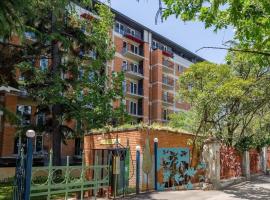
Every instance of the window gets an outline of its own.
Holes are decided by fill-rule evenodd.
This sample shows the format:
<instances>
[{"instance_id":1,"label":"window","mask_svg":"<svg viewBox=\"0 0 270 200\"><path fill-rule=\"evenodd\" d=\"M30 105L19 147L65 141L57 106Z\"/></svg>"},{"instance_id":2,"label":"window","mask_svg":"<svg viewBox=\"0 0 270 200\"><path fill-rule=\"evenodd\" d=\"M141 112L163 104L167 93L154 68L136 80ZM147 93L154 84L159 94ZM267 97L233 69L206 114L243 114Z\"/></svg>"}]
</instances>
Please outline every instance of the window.
<instances>
[{"instance_id":1,"label":"window","mask_svg":"<svg viewBox=\"0 0 270 200\"><path fill-rule=\"evenodd\" d=\"M122 63L122 69L123 71L127 71L128 67L128 63L125 59Z\"/></svg>"},{"instance_id":2,"label":"window","mask_svg":"<svg viewBox=\"0 0 270 200\"><path fill-rule=\"evenodd\" d=\"M130 85L130 92L133 94L137 94L137 83L131 82Z\"/></svg>"},{"instance_id":3,"label":"window","mask_svg":"<svg viewBox=\"0 0 270 200\"><path fill-rule=\"evenodd\" d=\"M163 93L163 97L164 101L168 101L169 95L169 91L168 93L167 91Z\"/></svg>"},{"instance_id":4,"label":"window","mask_svg":"<svg viewBox=\"0 0 270 200\"><path fill-rule=\"evenodd\" d=\"M131 29L132 28L127 28L127 31L130 35L135 36L135 30Z\"/></svg>"},{"instance_id":5,"label":"window","mask_svg":"<svg viewBox=\"0 0 270 200\"><path fill-rule=\"evenodd\" d=\"M168 109L164 109L163 112L163 118L164 120L168 120Z\"/></svg>"},{"instance_id":6,"label":"window","mask_svg":"<svg viewBox=\"0 0 270 200\"><path fill-rule=\"evenodd\" d=\"M126 93L126 81L125 79L122 83L122 88L124 93Z\"/></svg>"},{"instance_id":7,"label":"window","mask_svg":"<svg viewBox=\"0 0 270 200\"><path fill-rule=\"evenodd\" d=\"M74 155L79 156L81 156L82 150L82 143L81 138L75 138L75 151Z\"/></svg>"},{"instance_id":8,"label":"window","mask_svg":"<svg viewBox=\"0 0 270 200\"><path fill-rule=\"evenodd\" d=\"M123 45L123 49L127 49L127 44L124 40Z\"/></svg>"},{"instance_id":9,"label":"window","mask_svg":"<svg viewBox=\"0 0 270 200\"><path fill-rule=\"evenodd\" d=\"M130 113L136 115L137 113L137 103L136 103L132 101L130 103Z\"/></svg>"},{"instance_id":10,"label":"window","mask_svg":"<svg viewBox=\"0 0 270 200\"><path fill-rule=\"evenodd\" d=\"M180 65L178 65L178 72L182 73L184 71L184 67Z\"/></svg>"},{"instance_id":11,"label":"window","mask_svg":"<svg viewBox=\"0 0 270 200\"><path fill-rule=\"evenodd\" d=\"M43 126L45 123L45 114L43 113L39 113L36 117L36 125L39 126Z\"/></svg>"},{"instance_id":12,"label":"window","mask_svg":"<svg viewBox=\"0 0 270 200\"><path fill-rule=\"evenodd\" d=\"M82 80L84 74L84 70L81 68L79 68L78 73L78 79L81 80Z\"/></svg>"},{"instance_id":13,"label":"window","mask_svg":"<svg viewBox=\"0 0 270 200\"><path fill-rule=\"evenodd\" d=\"M23 105L18 105L17 108L17 115L20 116L21 120L21 125L25 126L30 125L31 121L31 106Z\"/></svg>"},{"instance_id":14,"label":"window","mask_svg":"<svg viewBox=\"0 0 270 200\"><path fill-rule=\"evenodd\" d=\"M125 26L122 24L118 22L116 22L115 25L115 31L121 34L124 34L125 30Z\"/></svg>"},{"instance_id":15,"label":"window","mask_svg":"<svg viewBox=\"0 0 270 200\"><path fill-rule=\"evenodd\" d=\"M95 76L95 72L89 72L88 78L90 82L93 81L94 81Z\"/></svg>"},{"instance_id":16,"label":"window","mask_svg":"<svg viewBox=\"0 0 270 200\"><path fill-rule=\"evenodd\" d=\"M139 50L138 52L138 47L134 45L131 45L131 51L136 54L138 54Z\"/></svg>"},{"instance_id":17,"label":"window","mask_svg":"<svg viewBox=\"0 0 270 200\"><path fill-rule=\"evenodd\" d=\"M37 135L35 141L35 152L41 152L43 149L43 136L41 135Z\"/></svg>"},{"instance_id":18,"label":"window","mask_svg":"<svg viewBox=\"0 0 270 200\"><path fill-rule=\"evenodd\" d=\"M40 69L43 71L48 70L48 59L46 58L41 58L40 61Z\"/></svg>"},{"instance_id":19,"label":"window","mask_svg":"<svg viewBox=\"0 0 270 200\"><path fill-rule=\"evenodd\" d=\"M131 71L136 72L134 73L138 73L138 64L132 63L131 66Z\"/></svg>"},{"instance_id":20,"label":"window","mask_svg":"<svg viewBox=\"0 0 270 200\"><path fill-rule=\"evenodd\" d=\"M154 40L152 42L152 47L153 49L157 49L158 47L158 42Z\"/></svg>"}]
</instances>

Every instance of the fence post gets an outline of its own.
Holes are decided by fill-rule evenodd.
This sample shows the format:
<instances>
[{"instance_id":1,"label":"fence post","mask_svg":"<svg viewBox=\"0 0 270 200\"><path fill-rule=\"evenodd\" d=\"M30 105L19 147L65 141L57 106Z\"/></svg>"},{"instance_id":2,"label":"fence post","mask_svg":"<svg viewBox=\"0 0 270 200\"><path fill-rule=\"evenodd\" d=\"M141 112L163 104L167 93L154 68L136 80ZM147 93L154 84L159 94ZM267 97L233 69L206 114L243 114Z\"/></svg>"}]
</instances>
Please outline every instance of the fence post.
<instances>
[{"instance_id":1,"label":"fence post","mask_svg":"<svg viewBox=\"0 0 270 200\"><path fill-rule=\"evenodd\" d=\"M250 177L250 160L249 151L244 151L243 156L243 164L242 162L243 168L243 174L249 181Z\"/></svg>"},{"instance_id":2,"label":"fence post","mask_svg":"<svg viewBox=\"0 0 270 200\"><path fill-rule=\"evenodd\" d=\"M32 140L34 136L35 138L35 131L31 130L29 130L26 132L27 140L27 153L26 166L25 181L25 185L24 200L30 200L30 190L31 184L32 166L33 153L33 149Z\"/></svg>"},{"instance_id":3,"label":"fence post","mask_svg":"<svg viewBox=\"0 0 270 200\"><path fill-rule=\"evenodd\" d=\"M136 194L139 194L140 190L140 146L136 146Z\"/></svg>"},{"instance_id":4,"label":"fence post","mask_svg":"<svg viewBox=\"0 0 270 200\"><path fill-rule=\"evenodd\" d=\"M50 200L51 198L51 185L53 173L52 162L53 153L52 149L50 149L49 156L49 161L48 176L48 191L47 189L48 193L47 200Z\"/></svg>"},{"instance_id":5,"label":"fence post","mask_svg":"<svg viewBox=\"0 0 270 200\"><path fill-rule=\"evenodd\" d=\"M267 171L267 147L263 147L261 152L262 162L262 170L266 175Z\"/></svg>"},{"instance_id":6,"label":"fence post","mask_svg":"<svg viewBox=\"0 0 270 200\"><path fill-rule=\"evenodd\" d=\"M209 137L204 143L202 157L203 155L203 160L206 164L206 179L212 183L214 188L217 189L220 187L220 148L221 146L219 142L216 138L212 137Z\"/></svg>"},{"instance_id":7,"label":"fence post","mask_svg":"<svg viewBox=\"0 0 270 200\"><path fill-rule=\"evenodd\" d=\"M83 200L84 196L84 188L85 174L86 170L85 163L85 154L83 150L82 155L82 163L81 167L82 165L81 174L81 178L80 176L81 182L81 188L80 195L80 199ZM89 169L91 169L90 167Z\"/></svg>"},{"instance_id":8,"label":"fence post","mask_svg":"<svg viewBox=\"0 0 270 200\"><path fill-rule=\"evenodd\" d=\"M158 182L157 177L157 156L158 142L158 138L154 138L154 187L156 191L157 189L157 180Z\"/></svg>"},{"instance_id":9,"label":"fence post","mask_svg":"<svg viewBox=\"0 0 270 200\"><path fill-rule=\"evenodd\" d=\"M65 157L67 158L66 163L65 179L65 200L69 199L68 198L68 192L69 186L68 188L69 180L69 156Z\"/></svg>"}]
</instances>

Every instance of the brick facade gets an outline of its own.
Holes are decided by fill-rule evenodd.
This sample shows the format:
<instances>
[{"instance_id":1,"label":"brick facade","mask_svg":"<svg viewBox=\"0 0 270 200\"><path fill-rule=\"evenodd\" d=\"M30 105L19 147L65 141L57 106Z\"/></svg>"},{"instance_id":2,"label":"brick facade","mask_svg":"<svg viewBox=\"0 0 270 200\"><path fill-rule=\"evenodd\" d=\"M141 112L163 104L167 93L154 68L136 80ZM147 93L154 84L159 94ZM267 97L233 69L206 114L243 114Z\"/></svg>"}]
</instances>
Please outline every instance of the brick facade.
<instances>
[{"instance_id":1,"label":"brick facade","mask_svg":"<svg viewBox=\"0 0 270 200\"><path fill-rule=\"evenodd\" d=\"M84 137L84 144L85 160L87 164L92 164L94 159L93 156L93 149L111 149L117 147L112 144L101 144L101 140L102 141L110 139L116 139L118 136L119 142L121 147L127 147L127 144L129 144L130 152L131 153L130 160L130 178L129 184L134 187L135 183L135 175L136 146L141 146L140 150L142 157L145 145L145 140L148 134L148 130L136 130L125 131L119 132L114 132L102 134L89 134ZM151 154L153 155L154 142L154 138L158 138L158 147L163 148L187 147L192 150L191 146L188 145L188 141L194 138L192 134L162 130L157 130L151 129L149 132L149 137ZM196 162L199 161L197 157L193 160Z\"/></svg>"}]
</instances>

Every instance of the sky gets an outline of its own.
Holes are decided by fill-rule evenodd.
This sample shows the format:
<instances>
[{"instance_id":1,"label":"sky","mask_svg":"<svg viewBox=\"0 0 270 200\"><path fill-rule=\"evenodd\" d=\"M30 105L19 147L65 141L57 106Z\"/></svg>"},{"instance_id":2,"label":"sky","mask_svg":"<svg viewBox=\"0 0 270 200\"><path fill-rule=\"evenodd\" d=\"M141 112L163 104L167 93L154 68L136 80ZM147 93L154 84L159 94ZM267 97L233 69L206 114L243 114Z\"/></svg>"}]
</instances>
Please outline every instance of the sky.
<instances>
[{"instance_id":1,"label":"sky","mask_svg":"<svg viewBox=\"0 0 270 200\"><path fill-rule=\"evenodd\" d=\"M166 21L161 22L160 18L157 25L155 23L155 16L158 9L158 0L140 0L138 3L137 0L111 0L111 6L116 10L149 28L166 37L187 49L194 53L199 55L207 60L217 63L224 63L224 59L226 55L226 50L207 49L203 49L197 52L196 51L202 47L209 46L221 47L223 43L233 38L233 29L231 28L214 33L212 29L205 29L203 23L197 22L183 22L173 16L169 17Z\"/></svg>"}]
</instances>

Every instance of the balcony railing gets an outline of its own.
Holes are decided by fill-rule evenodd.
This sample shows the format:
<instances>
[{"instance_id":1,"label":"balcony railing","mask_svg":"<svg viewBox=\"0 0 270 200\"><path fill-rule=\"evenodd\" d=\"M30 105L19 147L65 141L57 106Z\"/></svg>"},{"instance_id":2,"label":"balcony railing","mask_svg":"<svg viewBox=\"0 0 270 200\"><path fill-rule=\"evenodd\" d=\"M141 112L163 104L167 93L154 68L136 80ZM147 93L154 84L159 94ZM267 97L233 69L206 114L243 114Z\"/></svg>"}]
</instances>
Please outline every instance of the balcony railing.
<instances>
[{"instance_id":1,"label":"balcony railing","mask_svg":"<svg viewBox=\"0 0 270 200\"><path fill-rule=\"evenodd\" d=\"M143 97L144 93L143 95L143 88L137 88L132 90L130 86L129 86L125 88L124 89L124 90L127 94L135 97L139 97L139 98Z\"/></svg>"},{"instance_id":2,"label":"balcony railing","mask_svg":"<svg viewBox=\"0 0 270 200\"><path fill-rule=\"evenodd\" d=\"M130 47L124 47L122 50L122 54L127 57L131 58L133 60L140 61L144 59L143 52L138 46L137 50L135 50Z\"/></svg>"},{"instance_id":3,"label":"balcony railing","mask_svg":"<svg viewBox=\"0 0 270 200\"><path fill-rule=\"evenodd\" d=\"M143 67L139 65L140 66L136 66L131 64L126 64L122 65L122 71L127 72L125 73L133 77L138 79L139 77L139 79L143 78Z\"/></svg>"},{"instance_id":4,"label":"balcony railing","mask_svg":"<svg viewBox=\"0 0 270 200\"><path fill-rule=\"evenodd\" d=\"M174 64L171 62L167 60L163 60L162 63L162 64L168 68L173 70L174 68Z\"/></svg>"},{"instance_id":5,"label":"balcony railing","mask_svg":"<svg viewBox=\"0 0 270 200\"><path fill-rule=\"evenodd\" d=\"M174 80L170 78L163 76L162 79L163 84L165 84L165 85L173 87L174 85Z\"/></svg>"},{"instance_id":6,"label":"balcony railing","mask_svg":"<svg viewBox=\"0 0 270 200\"><path fill-rule=\"evenodd\" d=\"M174 58L173 57L173 52L169 50L162 50L162 54L168 57Z\"/></svg>"},{"instance_id":7,"label":"balcony railing","mask_svg":"<svg viewBox=\"0 0 270 200\"><path fill-rule=\"evenodd\" d=\"M164 94L162 96L162 100L167 103L173 104L174 101L172 96Z\"/></svg>"}]
</instances>

